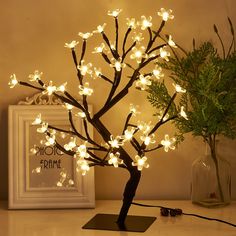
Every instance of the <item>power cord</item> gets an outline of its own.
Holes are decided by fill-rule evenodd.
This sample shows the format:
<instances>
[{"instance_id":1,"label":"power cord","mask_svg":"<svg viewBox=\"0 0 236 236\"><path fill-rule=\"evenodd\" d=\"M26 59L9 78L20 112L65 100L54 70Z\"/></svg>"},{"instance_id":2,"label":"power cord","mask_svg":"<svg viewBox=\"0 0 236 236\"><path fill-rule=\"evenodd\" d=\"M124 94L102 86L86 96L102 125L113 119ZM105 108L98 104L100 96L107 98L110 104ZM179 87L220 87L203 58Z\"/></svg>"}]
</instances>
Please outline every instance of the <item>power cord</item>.
<instances>
[{"instance_id":1,"label":"power cord","mask_svg":"<svg viewBox=\"0 0 236 236\"><path fill-rule=\"evenodd\" d=\"M165 207L158 205L152 205L144 204L133 202L131 203L134 205L145 207L160 208L160 212L162 216L169 216L169 215L173 217L180 215L183 215L196 217L207 220L220 222L221 223L227 224L233 227L236 227L236 224L231 223L220 219L215 218L211 218L196 214L188 213L183 212L182 209L176 208L171 208Z\"/></svg>"}]
</instances>

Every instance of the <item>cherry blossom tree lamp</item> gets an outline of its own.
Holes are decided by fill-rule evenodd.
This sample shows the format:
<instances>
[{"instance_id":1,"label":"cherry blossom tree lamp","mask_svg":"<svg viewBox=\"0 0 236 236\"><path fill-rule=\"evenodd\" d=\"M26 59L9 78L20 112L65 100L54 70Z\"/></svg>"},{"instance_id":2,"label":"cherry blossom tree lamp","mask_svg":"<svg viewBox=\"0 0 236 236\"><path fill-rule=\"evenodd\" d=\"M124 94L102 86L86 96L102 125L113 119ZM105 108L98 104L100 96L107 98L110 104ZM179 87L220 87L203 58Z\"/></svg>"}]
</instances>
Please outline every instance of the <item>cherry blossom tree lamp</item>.
<instances>
[{"instance_id":1,"label":"cherry blossom tree lamp","mask_svg":"<svg viewBox=\"0 0 236 236\"><path fill-rule=\"evenodd\" d=\"M30 87L50 96L54 96L62 101L67 110L71 128L70 130L65 130L52 126L42 119L41 114L37 116L33 124L42 126L37 131L45 134L45 145L50 146L55 145L58 149L76 159L76 170L84 175L89 171L90 167L99 166L105 166L117 168L124 168L129 172L130 177L125 187L123 195L123 202L119 215L102 214L98 214L82 228L93 229L133 231L144 232L153 222L157 218L153 217L135 216L127 215L136 192L141 176L141 171L149 166L146 154L157 149L164 147L164 150L174 149L177 141L175 137L171 138L166 134L164 138L159 144L156 144L155 133L161 126L174 119L181 116L187 118L183 107L181 109L176 109L176 114L167 116L171 106L175 105L175 99L178 93L183 93L186 91L178 85L174 84L176 90L170 98L165 110L161 112L155 124L149 122L139 121L135 124L131 119L139 113L138 106L131 104L120 135L114 136L104 123L100 120L103 116L128 94L131 87L135 87L141 91L147 90L154 80L161 80L164 75L161 68L156 63L157 59L168 61L170 54L167 49L169 47L176 47L171 35L165 37L161 35L163 28L168 20L173 19L172 10L166 10L162 7L157 14L162 18L161 22L157 30L153 30L152 17L141 16L141 20L131 19L127 18L127 29L122 41L119 32L119 26L118 17L122 9L117 9L113 11L108 11L108 15L114 18L115 24L115 42L113 45L105 32L105 28L106 24L99 25L96 30L91 33L78 33L83 40L79 60L75 49L79 42L74 40L70 43L66 43L65 47L71 50L72 56L77 73L79 94L82 98L78 100L67 91L66 83L56 87L51 80L49 83L44 83L42 79L42 72L36 71L28 77L30 82L19 81L14 73L11 75L9 85L12 88L19 84L25 86ZM93 90L90 84L91 77L102 81L111 88L110 89L105 102L98 111L93 116L89 113L87 97L93 96ZM92 63L86 63L85 58L87 51L87 40L95 34L100 34L103 41L99 46L95 47L93 53L99 54L109 68L111 67L113 71L113 76L109 78L101 69L93 66ZM81 134L76 128L74 124L77 115L83 119L85 135ZM102 144L91 138L88 131L88 125L92 126L102 139ZM65 144L59 143L57 137L60 132L70 135L70 142ZM126 147L126 142L130 142L136 153L134 157L130 156ZM125 69L131 74L126 77L123 72ZM147 37L147 43L143 43L145 34ZM148 65L153 65L150 71L150 66L147 68ZM158 44L157 39L163 43Z\"/></svg>"}]
</instances>

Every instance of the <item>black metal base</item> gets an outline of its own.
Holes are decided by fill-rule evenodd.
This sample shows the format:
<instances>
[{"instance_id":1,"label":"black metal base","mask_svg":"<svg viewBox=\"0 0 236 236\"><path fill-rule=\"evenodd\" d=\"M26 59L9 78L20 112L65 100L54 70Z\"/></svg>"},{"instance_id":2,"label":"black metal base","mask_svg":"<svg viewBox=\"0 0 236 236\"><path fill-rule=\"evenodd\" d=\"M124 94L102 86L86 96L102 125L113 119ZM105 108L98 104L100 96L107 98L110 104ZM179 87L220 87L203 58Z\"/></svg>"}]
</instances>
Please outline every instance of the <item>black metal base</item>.
<instances>
[{"instance_id":1,"label":"black metal base","mask_svg":"<svg viewBox=\"0 0 236 236\"><path fill-rule=\"evenodd\" d=\"M85 229L104 230L116 231L120 231L141 232L145 232L154 221L155 221L156 217L138 216L132 216L134 215L127 216L124 225L120 225L116 222L118 218L118 215L112 214L97 214L87 223L81 228Z\"/></svg>"}]
</instances>

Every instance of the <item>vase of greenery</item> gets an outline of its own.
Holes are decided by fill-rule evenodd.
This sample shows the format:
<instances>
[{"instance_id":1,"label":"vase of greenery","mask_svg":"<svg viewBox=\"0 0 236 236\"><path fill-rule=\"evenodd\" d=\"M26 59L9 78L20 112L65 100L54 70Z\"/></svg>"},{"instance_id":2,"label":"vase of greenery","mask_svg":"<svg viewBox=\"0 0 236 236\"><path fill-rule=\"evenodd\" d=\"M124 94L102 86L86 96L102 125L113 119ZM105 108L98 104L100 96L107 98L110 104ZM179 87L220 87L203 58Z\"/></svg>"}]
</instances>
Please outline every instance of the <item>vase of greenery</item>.
<instances>
[{"instance_id":1,"label":"vase of greenery","mask_svg":"<svg viewBox=\"0 0 236 236\"><path fill-rule=\"evenodd\" d=\"M195 44L195 40L193 40L193 50L187 53L183 48L179 46L178 50L172 50L174 57L170 58L169 63L158 64L171 72L171 76L175 83L186 89L186 93L182 96L180 105L186 108L185 112L186 117L181 116L174 122L182 134L191 132L195 136L200 136L206 144L208 150L204 156L194 161L192 168L192 189L191 194L192 202L209 207L230 204L230 167L229 163L218 155L217 148L217 141L222 136L232 138L236 138L236 56L234 30L231 22L229 18L229 23L232 35L232 41L227 51L215 25L214 30L220 41L222 48L222 53L220 54L211 42L204 42L197 48ZM163 99L163 93L157 90L158 84L162 81L150 86L148 99L154 104L158 100Z\"/></svg>"}]
</instances>

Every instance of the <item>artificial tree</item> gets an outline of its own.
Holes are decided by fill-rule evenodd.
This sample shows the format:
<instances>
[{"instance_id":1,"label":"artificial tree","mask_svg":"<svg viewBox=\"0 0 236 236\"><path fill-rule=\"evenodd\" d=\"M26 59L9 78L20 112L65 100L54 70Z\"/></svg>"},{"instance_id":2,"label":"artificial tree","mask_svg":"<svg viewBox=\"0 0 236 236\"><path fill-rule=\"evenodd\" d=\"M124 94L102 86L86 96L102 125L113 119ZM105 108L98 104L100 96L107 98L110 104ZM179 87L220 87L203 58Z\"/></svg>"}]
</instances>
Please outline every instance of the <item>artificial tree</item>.
<instances>
[{"instance_id":1,"label":"artificial tree","mask_svg":"<svg viewBox=\"0 0 236 236\"><path fill-rule=\"evenodd\" d=\"M134 197L141 175L141 170L148 167L146 153L157 150L162 147L167 151L175 148L178 138L171 138L167 135L159 144L153 145L156 143L155 134L158 128L170 121L182 115L186 118L186 113L175 108L175 113L171 112L171 116L167 116L174 104L175 96L179 93L186 92L179 85L175 85L176 91L168 99L160 116L153 125L149 123L142 121L135 123L130 120L138 113L136 105L130 105L130 109L124 123L123 129L119 136L114 136L101 119L110 109L115 109L116 104L127 96L132 86L144 92L154 80L159 80L163 75L160 67L154 63L160 58L168 61L169 54L167 47L176 47L170 34L168 40L160 42L162 39L161 33L168 19L173 19L172 10L166 10L162 7L158 14L162 20L157 30L152 29L152 17L141 16L140 22L133 18L127 20L127 29L122 41L119 30L118 16L121 10L108 11L108 15L114 18L115 24L115 42L113 45L104 30L107 24L99 25L93 33L79 33L83 41L79 60L75 48L80 43L74 40L64 45L71 50L75 68L77 73L79 92L82 99L78 100L66 90L66 83L58 87L54 85L52 81L47 84L42 81L42 72L36 71L29 76L31 83L28 82L18 81L15 74L11 75L11 80L9 84L11 88L18 84L32 88L40 91L44 94L56 96L64 103L68 113L71 129L65 130L55 127L42 120L40 114L33 123L42 126L38 131L46 135L46 145L54 145L63 152L73 157L77 158L77 170L85 175L89 168L95 166L112 166L126 169L130 173L130 177L125 187L123 197L123 203L117 221L118 225L124 225L125 220ZM105 102L92 117L88 110L88 104L87 97L93 95L93 90L90 86L91 77L103 81L110 89ZM87 41L94 34L100 34L103 41L92 53L98 53L107 64L107 68L112 68L113 74L110 78L99 68L93 67L92 63L86 63L85 58L87 56ZM57 139L57 131L66 133L71 136L70 142L65 144L59 143ZM88 125L91 125L100 136L105 144L98 143L97 140L91 138L88 131ZM76 115L82 117L85 135L79 133L74 124L74 119L78 119ZM130 155L125 147L126 142L130 142L137 154L134 158ZM147 35L143 35L140 31L147 31ZM78 145L78 140L82 140L83 144ZM124 75L123 70L127 70L128 75Z\"/></svg>"}]
</instances>

